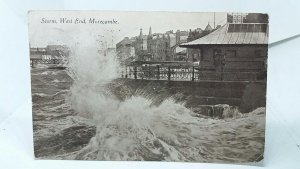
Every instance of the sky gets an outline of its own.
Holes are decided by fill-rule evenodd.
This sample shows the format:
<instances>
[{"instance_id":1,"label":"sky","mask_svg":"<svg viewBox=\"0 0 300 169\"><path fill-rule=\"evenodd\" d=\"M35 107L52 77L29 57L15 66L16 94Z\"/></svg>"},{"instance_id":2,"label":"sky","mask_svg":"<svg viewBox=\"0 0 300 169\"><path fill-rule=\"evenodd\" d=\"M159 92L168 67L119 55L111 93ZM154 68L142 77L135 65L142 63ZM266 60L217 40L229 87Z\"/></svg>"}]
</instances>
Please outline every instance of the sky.
<instances>
[{"instance_id":1,"label":"sky","mask_svg":"<svg viewBox=\"0 0 300 169\"><path fill-rule=\"evenodd\" d=\"M44 47L50 44L59 44L68 45L78 43L83 43L87 41L94 41L102 45L104 44L108 47L113 47L125 37L131 37L139 35L140 29L142 29L144 34L148 34L151 25L152 33L163 33L170 30L187 30L199 28L204 29L209 22L213 28L214 22L214 13L182 12L133 12L111 11L29 11L29 39L31 47ZM77 17L80 21L85 19L87 21L91 18L97 20L113 20L117 21L117 24L91 24L86 22L86 24L74 24ZM216 25L226 23L226 19L227 13L215 13L215 21ZM71 23L60 23L60 18L64 18L74 21ZM44 20L56 20L56 23L42 23Z\"/></svg>"}]
</instances>

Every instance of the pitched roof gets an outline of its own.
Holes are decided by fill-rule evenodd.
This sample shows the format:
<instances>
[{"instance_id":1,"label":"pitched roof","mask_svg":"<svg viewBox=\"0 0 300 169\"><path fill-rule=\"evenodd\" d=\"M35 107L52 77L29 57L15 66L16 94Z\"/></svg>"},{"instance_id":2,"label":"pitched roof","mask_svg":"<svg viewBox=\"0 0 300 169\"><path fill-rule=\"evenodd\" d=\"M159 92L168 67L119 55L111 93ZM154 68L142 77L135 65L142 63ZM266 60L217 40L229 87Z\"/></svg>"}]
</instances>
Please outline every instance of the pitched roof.
<instances>
[{"instance_id":1,"label":"pitched roof","mask_svg":"<svg viewBox=\"0 0 300 169\"><path fill-rule=\"evenodd\" d=\"M200 28L199 28L194 29L198 32L202 32L203 30Z\"/></svg>"},{"instance_id":2,"label":"pitched roof","mask_svg":"<svg viewBox=\"0 0 300 169\"><path fill-rule=\"evenodd\" d=\"M212 31L213 30L209 23L208 24L205 29L205 31Z\"/></svg>"},{"instance_id":3,"label":"pitched roof","mask_svg":"<svg viewBox=\"0 0 300 169\"><path fill-rule=\"evenodd\" d=\"M116 44L116 46L124 45L129 44L133 43L132 42L132 40L131 40L127 37L125 37L125 38Z\"/></svg>"},{"instance_id":4,"label":"pitched roof","mask_svg":"<svg viewBox=\"0 0 300 169\"><path fill-rule=\"evenodd\" d=\"M176 47L175 50L176 53L184 52L185 51L186 53L186 48L178 47Z\"/></svg>"},{"instance_id":5,"label":"pitched roof","mask_svg":"<svg viewBox=\"0 0 300 169\"><path fill-rule=\"evenodd\" d=\"M237 24L227 23L218 29L209 34L205 36L190 42L179 45L182 47L188 47L202 45L224 44L268 44L268 24L264 23L255 23L257 24L249 23Z\"/></svg>"}]
</instances>

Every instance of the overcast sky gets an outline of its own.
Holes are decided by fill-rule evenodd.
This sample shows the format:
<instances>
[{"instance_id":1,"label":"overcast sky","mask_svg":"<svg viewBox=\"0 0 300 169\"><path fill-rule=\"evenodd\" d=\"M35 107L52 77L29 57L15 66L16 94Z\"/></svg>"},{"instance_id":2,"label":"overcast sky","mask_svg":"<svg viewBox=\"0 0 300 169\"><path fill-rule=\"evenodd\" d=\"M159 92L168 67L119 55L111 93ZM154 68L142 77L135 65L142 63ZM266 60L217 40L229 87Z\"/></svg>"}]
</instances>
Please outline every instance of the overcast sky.
<instances>
[{"instance_id":1,"label":"overcast sky","mask_svg":"<svg viewBox=\"0 0 300 169\"><path fill-rule=\"evenodd\" d=\"M168 12L127 12L105 11L100 12L96 11L31 11L29 14L29 38L31 47L44 47L49 44L64 44L69 45L73 43L84 43L84 41L94 41L100 43L106 41L108 42L108 47L111 47L121 40L125 37L131 37L139 35L140 28L142 28L144 34L148 34L150 25L152 28L152 33L163 33L169 30L186 30L200 28L204 29L208 23L208 21L213 28L214 13ZM83 19L95 18L97 20L114 20L118 21L118 24L74 24L76 23L67 24L59 23L60 18L65 18L75 20L76 18ZM226 21L226 13L215 13L215 18L216 24L224 24ZM57 20L57 23L41 23L43 18L47 20Z\"/></svg>"}]
</instances>

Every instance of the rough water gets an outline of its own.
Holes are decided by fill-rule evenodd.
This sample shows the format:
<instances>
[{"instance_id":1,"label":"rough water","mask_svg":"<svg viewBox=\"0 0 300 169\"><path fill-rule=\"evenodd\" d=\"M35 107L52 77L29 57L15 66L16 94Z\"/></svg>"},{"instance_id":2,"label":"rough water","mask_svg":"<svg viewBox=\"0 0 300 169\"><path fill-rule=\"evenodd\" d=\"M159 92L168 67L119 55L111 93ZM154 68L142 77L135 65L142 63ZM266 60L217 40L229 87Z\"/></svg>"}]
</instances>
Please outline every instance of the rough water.
<instances>
[{"instance_id":1,"label":"rough water","mask_svg":"<svg viewBox=\"0 0 300 169\"><path fill-rule=\"evenodd\" d=\"M123 100L118 100L106 87L112 80L118 76L118 65L112 56L102 56L96 53L87 56L78 49L69 64L67 69L49 69L45 66L38 66L31 69L32 80L33 120L35 148L36 158L48 159L108 160L186 161L201 162L220 162L224 163L235 162L253 162L263 160L265 120L265 108L262 107L246 114L230 111L230 106L225 106L224 119L201 118L196 116L194 112L184 106L184 103L177 103L171 99L167 99L158 105L153 105L151 101L141 96L133 96ZM85 60L95 60L92 63Z\"/></svg>"}]
</instances>

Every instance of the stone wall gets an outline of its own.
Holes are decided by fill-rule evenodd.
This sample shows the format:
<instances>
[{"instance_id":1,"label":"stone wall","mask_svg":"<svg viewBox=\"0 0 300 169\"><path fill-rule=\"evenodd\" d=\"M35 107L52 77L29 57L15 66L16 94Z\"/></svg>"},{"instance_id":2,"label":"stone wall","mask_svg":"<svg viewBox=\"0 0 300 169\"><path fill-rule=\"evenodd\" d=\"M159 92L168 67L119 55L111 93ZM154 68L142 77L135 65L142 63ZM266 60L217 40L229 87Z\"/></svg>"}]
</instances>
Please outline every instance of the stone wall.
<instances>
[{"instance_id":1,"label":"stone wall","mask_svg":"<svg viewBox=\"0 0 300 169\"><path fill-rule=\"evenodd\" d=\"M131 79L116 79L108 86L114 95L121 100L131 96L142 96L152 100L154 104L158 105L164 100L168 98L173 98L176 102L185 103L186 107L196 109L200 107L205 105L209 105L226 104L232 106L236 106L242 113L246 113L259 107L265 107L266 101L266 82L223 82L203 81L199 82L183 81L173 81L153 80Z\"/></svg>"}]
</instances>

